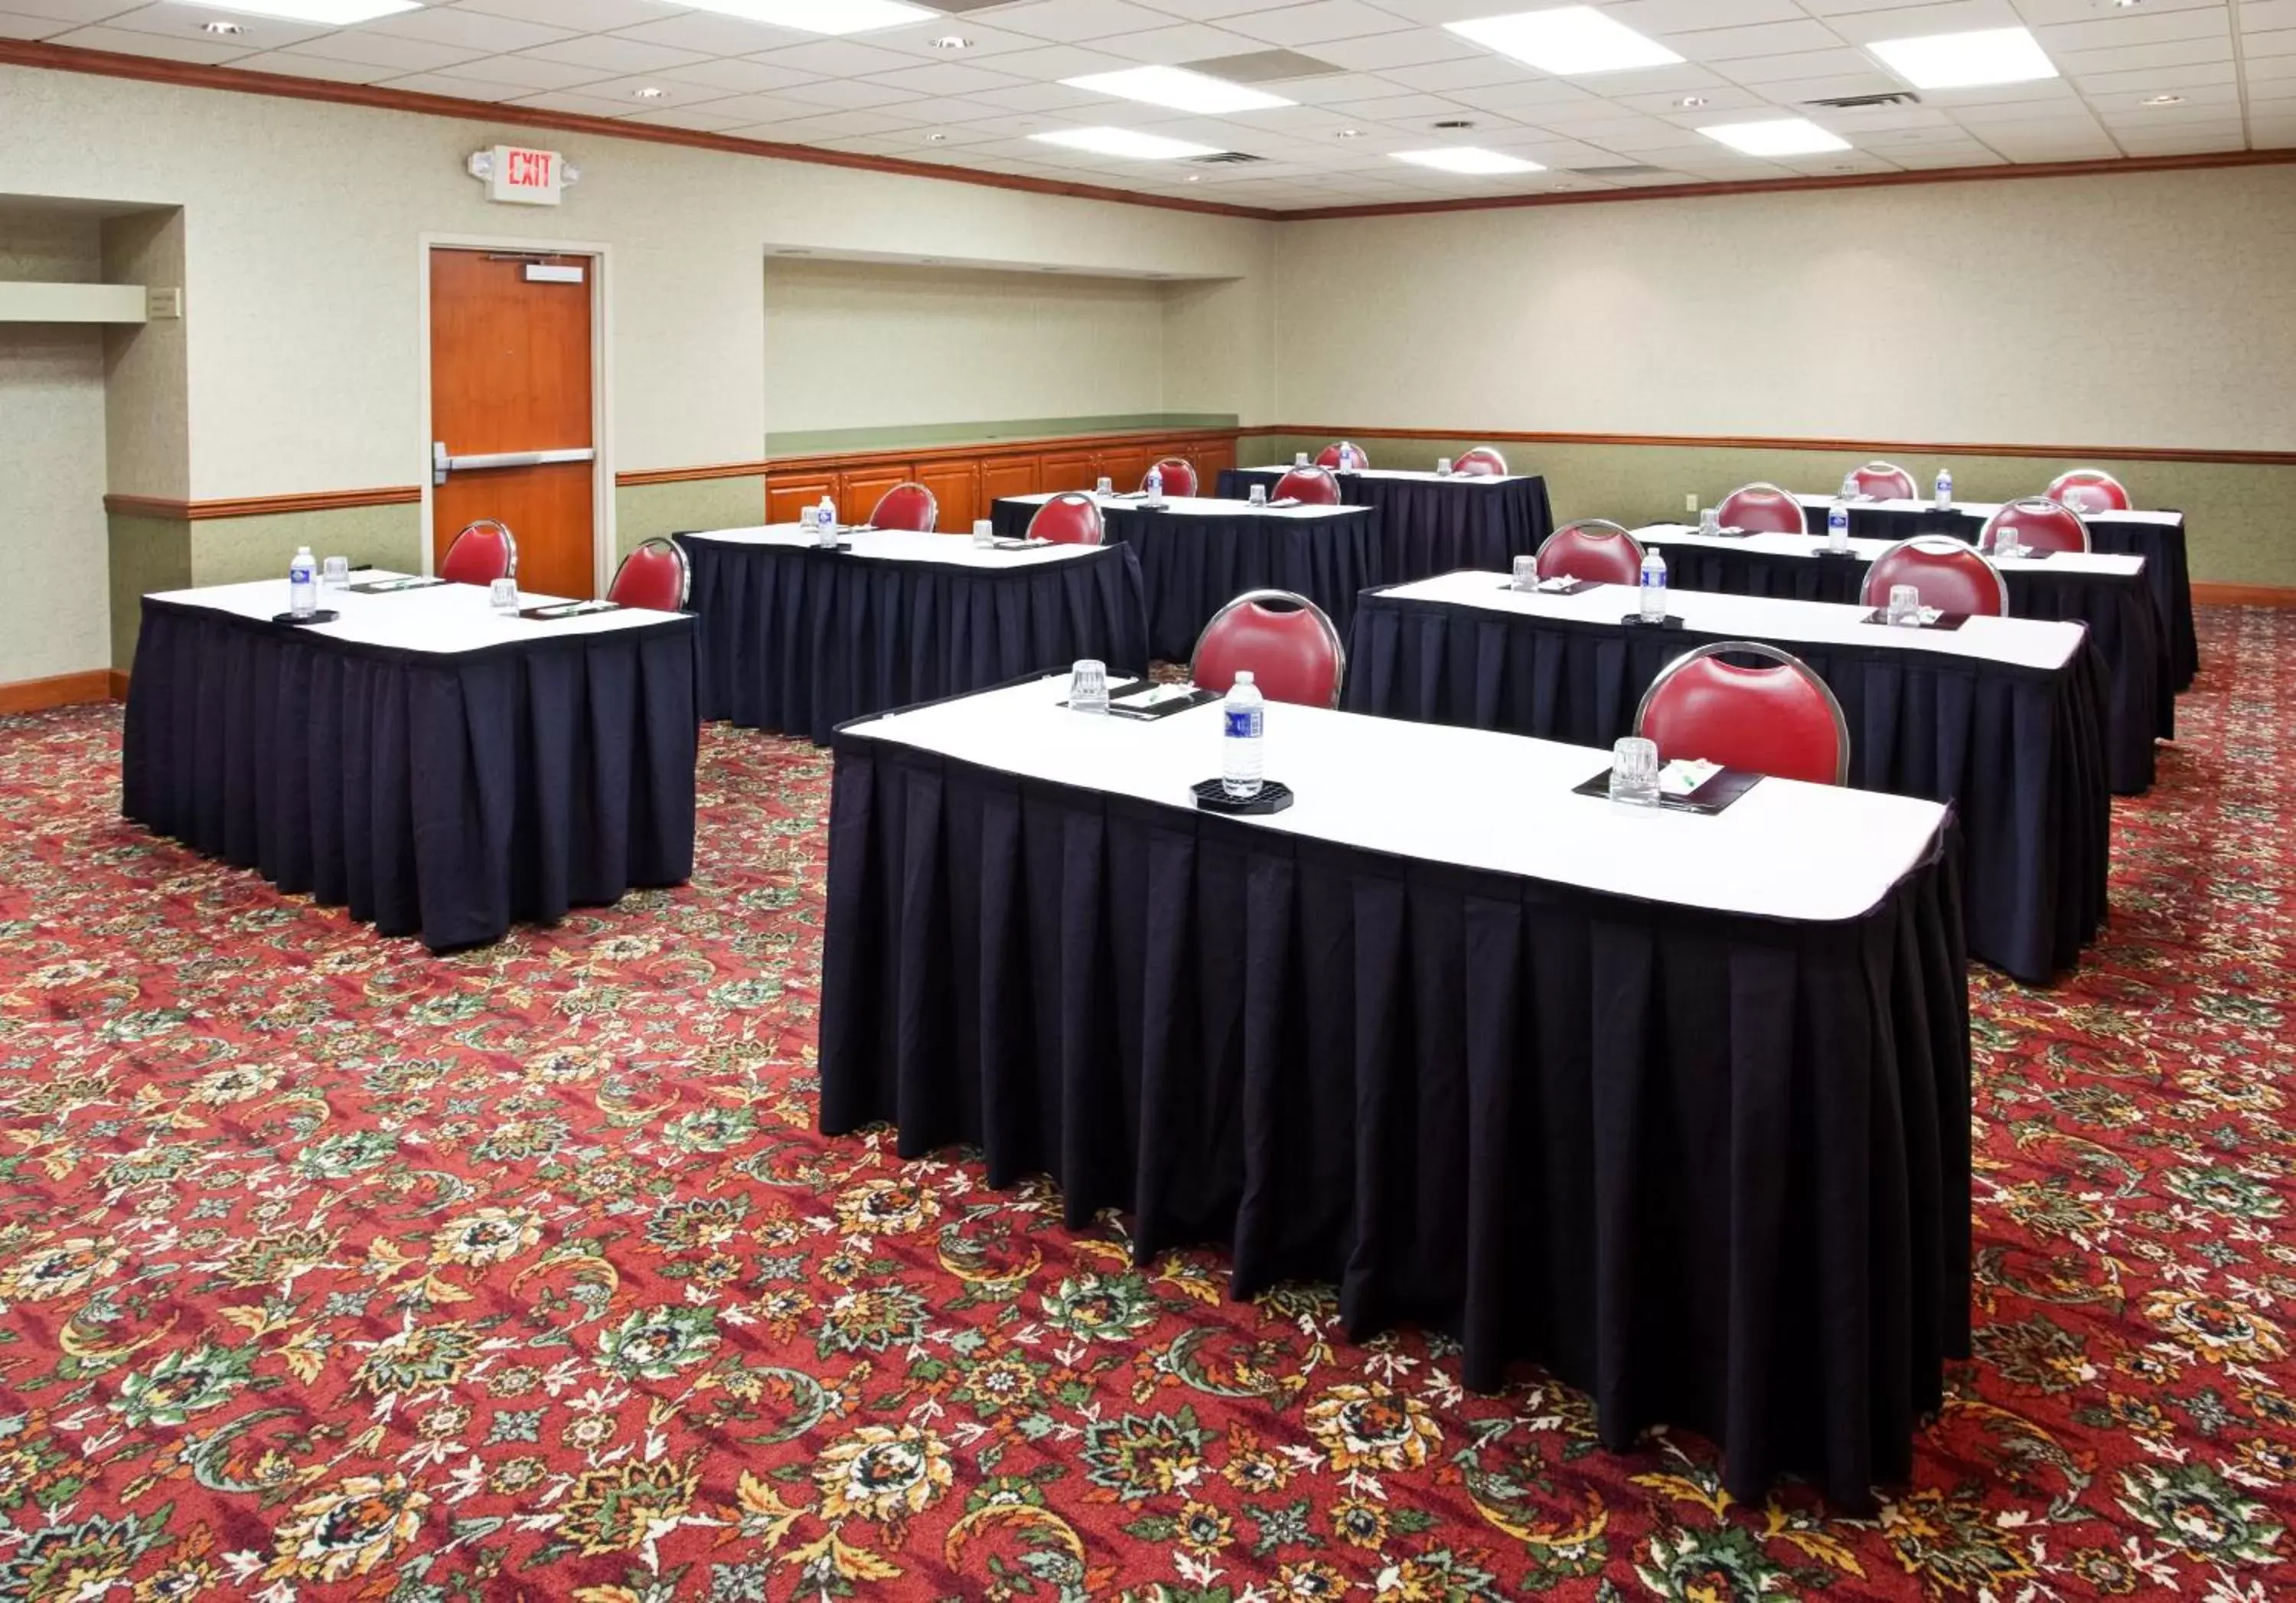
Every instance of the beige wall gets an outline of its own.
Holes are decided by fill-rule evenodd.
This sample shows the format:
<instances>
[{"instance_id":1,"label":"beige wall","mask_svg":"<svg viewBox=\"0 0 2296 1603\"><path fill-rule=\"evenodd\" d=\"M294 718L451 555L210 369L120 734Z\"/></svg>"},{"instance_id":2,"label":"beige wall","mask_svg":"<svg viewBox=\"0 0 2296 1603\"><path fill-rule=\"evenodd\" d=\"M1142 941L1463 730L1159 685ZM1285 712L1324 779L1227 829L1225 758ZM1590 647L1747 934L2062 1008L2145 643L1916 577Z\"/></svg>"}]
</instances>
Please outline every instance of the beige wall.
<instances>
[{"instance_id":1,"label":"beige wall","mask_svg":"<svg viewBox=\"0 0 2296 1603\"><path fill-rule=\"evenodd\" d=\"M109 663L107 532L102 504L105 478L104 329L85 325L0 324L0 570L9 576L0 591L0 684L102 669ZM101 277L99 222L94 216L27 212L0 206L0 280L93 283Z\"/></svg>"},{"instance_id":2,"label":"beige wall","mask_svg":"<svg viewBox=\"0 0 2296 1603\"><path fill-rule=\"evenodd\" d=\"M1289 422L1403 427L2296 450L2296 167L1538 208L1286 226L1279 241L1278 409Z\"/></svg>"}]
</instances>

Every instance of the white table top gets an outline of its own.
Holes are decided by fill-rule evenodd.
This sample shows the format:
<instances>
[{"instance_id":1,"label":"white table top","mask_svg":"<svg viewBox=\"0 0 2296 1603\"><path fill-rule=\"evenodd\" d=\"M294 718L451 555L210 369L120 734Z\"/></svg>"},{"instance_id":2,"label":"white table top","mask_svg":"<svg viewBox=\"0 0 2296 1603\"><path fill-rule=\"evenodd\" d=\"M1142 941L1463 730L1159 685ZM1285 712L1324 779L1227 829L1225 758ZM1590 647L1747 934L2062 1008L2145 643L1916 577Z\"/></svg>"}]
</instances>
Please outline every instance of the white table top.
<instances>
[{"instance_id":1,"label":"white table top","mask_svg":"<svg viewBox=\"0 0 2296 1603\"><path fill-rule=\"evenodd\" d=\"M1139 497L1091 495L1091 499L1106 511L1156 512L1160 514L1185 516L1262 516L1310 521L1338 516L1361 515L1364 508L1343 506L1303 505L1288 507L1256 506L1246 500L1168 496L1163 506L1151 508ZM1040 506L1054 498L1052 493L1001 497L1016 503Z\"/></svg>"},{"instance_id":2,"label":"white table top","mask_svg":"<svg viewBox=\"0 0 2296 1603\"><path fill-rule=\"evenodd\" d=\"M630 607L549 621L529 620L492 611L488 588L464 584L445 584L386 595L365 596L323 587L318 595L317 607L342 614L335 622L301 626L311 634L351 644L414 653L452 655L564 636L611 633L674 621L685 614ZM268 621L291 608L289 584L282 578L152 594L147 598ZM390 571L364 571L349 575L353 585L403 577ZM566 598L521 591L521 607L545 606Z\"/></svg>"},{"instance_id":3,"label":"white table top","mask_svg":"<svg viewBox=\"0 0 2296 1603\"><path fill-rule=\"evenodd\" d=\"M1275 832L1663 903L1771 917L1830 922L1866 914L1928 853L1946 811L1933 802L1766 778L1718 817L1634 808L1570 793L1610 766L1608 752L1507 735L1274 703L1266 710L1267 774L1296 793L1289 810L1243 821ZM1066 682L1055 678L882 717L849 728L847 733L914 747L1005 772L1193 809L1190 785L1220 770L1221 710L1217 703L1151 722L1078 714L1058 707Z\"/></svg>"},{"instance_id":4,"label":"white table top","mask_svg":"<svg viewBox=\"0 0 2296 1603\"><path fill-rule=\"evenodd\" d=\"M2060 670L2080 649L2087 629L2079 622L1972 616L1958 629L1948 630L1881 627L1862 621L1871 610L1866 606L1669 588L1668 611L1687 628L1703 632L1787 645L1802 643L1905 650L1991 661L2021 668ZM1514 591L1505 574L1464 571L1382 591L1384 596L1615 627L1639 604L1636 587L1603 585L1569 596Z\"/></svg>"},{"instance_id":5,"label":"white table top","mask_svg":"<svg viewBox=\"0 0 2296 1603\"><path fill-rule=\"evenodd\" d=\"M1328 470L1360 478L1474 486L1495 487L1520 481L1533 475L1521 474L1486 475L1456 473L1446 474L1426 470L1367 469ZM1249 473L1283 474L1295 470L1294 464L1271 464L1241 470Z\"/></svg>"},{"instance_id":6,"label":"white table top","mask_svg":"<svg viewBox=\"0 0 2296 1603\"><path fill-rule=\"evenodd\" d=\"M2184 512L2134 509L2085 514L2090 521L2182 528L2185 521ZM1853 501L1853 506L1897 513L1927 513L1938 510L1932 499L1875 498ZM1979 521L1989 520L2005 503L1956 502L1951 505L1951 511ZM1825 494L1797 494L1795 499L1805 508L1830 507L1836 496Z\"/></svg>"},{"instance_id":7,"label":"white table top","mask_svg":"<svg viewBox=\"0 0 2296 1603\"><path fill-rule=\"evenodd\" d=\"M1022 549L975 547L968 532L931 533L890 530L848 530L839 537L851 541L851 549L841 554L865 561L899 561L955 567L1004 570L1077 561L1100 555L1104 547L1075 544L1055 545ZM817 545L812 532L799 523L699 531L684 537L731 545L808 549Z\"/></svg>"},{"instance_id":8,"label":"white table top","mask_svg":"<svg viewBox=\"0 0 2296 1603\"><path fill-rule=\"evenodd\" d=\"M1825 535L1760 533L1740 537L1709 536L1686 524L1655 524L1634 530L1635 538L1644 544L1694 546L1748 550L1768 555L1812 560L1824 551ZM2134 555L2067 552L2039 559L1994 557L1995 564L2005 573L2067 571L2132 578L2143 573L2145 558ZM1854 538L1849 541L1849 552L1862 561L1872 562L1900 542Z\"/></svg>"}]
</instances>

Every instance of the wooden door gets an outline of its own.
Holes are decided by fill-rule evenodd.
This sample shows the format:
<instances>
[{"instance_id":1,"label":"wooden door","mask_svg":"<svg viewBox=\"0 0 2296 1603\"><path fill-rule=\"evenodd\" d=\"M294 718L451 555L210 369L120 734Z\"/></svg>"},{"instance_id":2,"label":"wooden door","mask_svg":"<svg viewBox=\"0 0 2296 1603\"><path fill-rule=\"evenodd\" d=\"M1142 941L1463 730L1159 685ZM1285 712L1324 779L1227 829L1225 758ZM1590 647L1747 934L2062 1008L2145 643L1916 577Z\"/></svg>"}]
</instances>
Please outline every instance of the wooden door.
<instances>
[{"instance_id":1,"label":"wooden door","mask_svg":"<svg viewBox=\"0 0 2296 1603\"><path fill-rule=\"evenodd\" d=\"M477 520L493 518L510 527L517 541L521 588L534 592L586 599L594 595L596 574L593 303L595 263L586 258L542 258L441 247L430 257L434 571L457 532Z\"/></svg>"}]
</instances>

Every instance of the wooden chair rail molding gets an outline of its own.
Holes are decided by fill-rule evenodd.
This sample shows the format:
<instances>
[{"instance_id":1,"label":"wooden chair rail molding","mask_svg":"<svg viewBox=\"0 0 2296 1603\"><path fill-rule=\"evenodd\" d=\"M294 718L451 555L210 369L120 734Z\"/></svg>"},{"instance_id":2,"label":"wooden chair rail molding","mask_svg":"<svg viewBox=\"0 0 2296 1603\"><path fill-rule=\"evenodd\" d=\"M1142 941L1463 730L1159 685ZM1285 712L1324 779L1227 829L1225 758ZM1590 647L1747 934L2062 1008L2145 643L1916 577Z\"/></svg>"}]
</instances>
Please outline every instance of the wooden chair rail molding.
<instances>
[{"instance_id":1,"label":"wooden chair rail molding","mask_svg":"<svg viewBox=\"0 0 2296 1603\"><path fill-rule=\"evenodd\" d=\"M846 517L865 517L886 491L904 481L920 482L932 492L939 505L939 529L962 534L1001 497L1089 488L1103 475L1125 489L1135 488L1151 464L1168 455L1193 462L1208 491L1221 469L1235 466L1239 429L1157 431L947 447L828 454L778 459L767 464L766 519L770 523L796 522L801 510L830 495Z\"/></svg>"},{"instance_id":2,"label":"wooden chair rail molding","mask_svg":"<svg viewBox=\"0 0 2296 1603\"><path fill-rule=\"evenodd\" d=\"M401 486L364 489L297 493L266 497L205 500L193 500L107 493L103 505L107 514L173 521L208 521L421 503L421 486Z\"/></svg>"}]
</instances>

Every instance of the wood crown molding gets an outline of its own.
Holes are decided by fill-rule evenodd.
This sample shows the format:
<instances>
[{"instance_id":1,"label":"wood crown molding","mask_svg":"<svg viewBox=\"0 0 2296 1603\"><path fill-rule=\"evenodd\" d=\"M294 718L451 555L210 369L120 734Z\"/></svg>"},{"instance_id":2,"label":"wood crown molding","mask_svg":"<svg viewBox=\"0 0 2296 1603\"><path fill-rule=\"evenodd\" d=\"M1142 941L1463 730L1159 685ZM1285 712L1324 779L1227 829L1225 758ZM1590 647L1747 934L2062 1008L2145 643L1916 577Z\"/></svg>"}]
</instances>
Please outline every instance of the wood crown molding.
<instances>
[{"instance_id":1,"label":"wood crown molding","mask_svg":"<svg viewBox=\"0 0 2296 1603\"><path fill-rule=\"evenodd\" d=\"M1922 455L2060 459L2095 459L2276 467L2296 466L2296 452L2139 447L1916 441L1866 439L1653 435L1416 428L1347 427L1324 424L1267 424L1241 430L1246 435L1321 435L1331 439L1456 440L1463 440L1505 443L1818 451L1832 453L1917 453Z\"/></svg>"},{"instance_id":2,"label":"wood crown molding","mask_svg":"<svg viewBox=\"0 0 2296 1603\"><path fill-rule=\"evenodd\" d=\"M488 124L535 127L1097 201L1258 220L1272 220L1283 215L1272 210L939 165L546 110L222 66L209 66L74 46L0 39L0 63L119 78L186 86L357 106Z\"/></svg>"},{"instance_id":3,"label":"wood crown molding","mask_svg":"<svg viewBox=\"0 0 2296 1603\"><path fill-rule=\"evenodd\" d=\"M2253 606L2279 609L2296 608L2296 587L2262 586L2194 581L2191 586L2193 599L2196 604Z\"/></svg>"},{"instance_id":4,"label":"wood crown molding","mask_svg":"<svg viewBox=\"0 0 2296 1603\"><path fill-rule=\"evenodd\" d=\"M115 699L113 680L119 678L124 692L124 676L109 670L101 669L44 678L0 684L0 716Z\"/></svg>"},{"instance_id":5,"label":"wood crown molding","mask_svg":"<svg viewBox=\"0 0 2296 1603\"><path fill-rule=\"evenodd\" d=\"M267 497L204 500L193 500L110 494L103 498L107 514L184 522L196 522L319 512L374 506L419 504L422 498L421 486L399 486L376 489L296 493Z\"/></svg>"}]
</instances>

